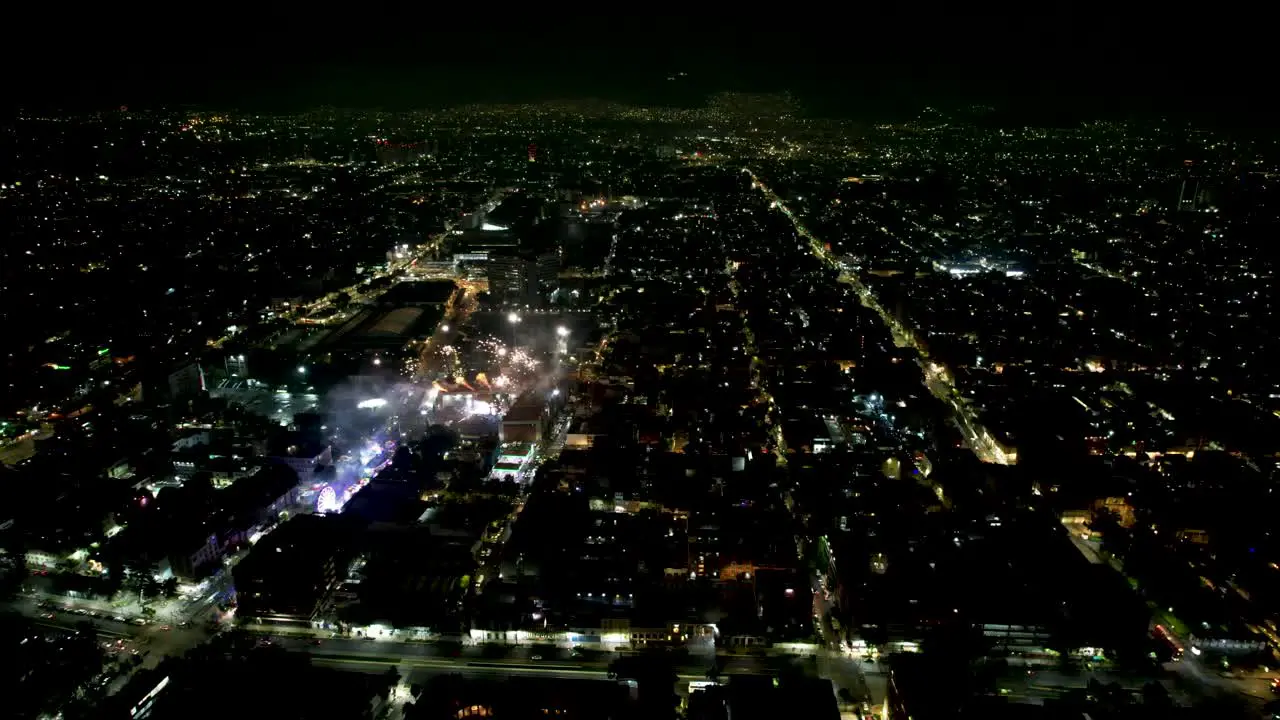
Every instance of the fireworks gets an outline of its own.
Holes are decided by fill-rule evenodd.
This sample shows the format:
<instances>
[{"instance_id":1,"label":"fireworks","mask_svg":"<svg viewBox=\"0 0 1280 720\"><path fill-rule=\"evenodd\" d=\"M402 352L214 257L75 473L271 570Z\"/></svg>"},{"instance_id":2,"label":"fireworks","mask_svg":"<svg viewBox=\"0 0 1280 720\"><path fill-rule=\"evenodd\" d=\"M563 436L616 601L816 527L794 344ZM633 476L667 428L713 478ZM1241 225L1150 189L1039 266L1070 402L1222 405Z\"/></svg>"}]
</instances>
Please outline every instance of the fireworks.
<instances>
[{"instance_id":1,"label":"fireworks","mask_svg":"<svg viewBox=\"0 0 1280 720\"><path fill-rule=\"evenodd\" d=\"M531 371L536 369L538 365L538 361L534 360L527 351L521 348L517 348L511 355L510 360L512 364L518 368Z\"/></svg>"}]
</instances>

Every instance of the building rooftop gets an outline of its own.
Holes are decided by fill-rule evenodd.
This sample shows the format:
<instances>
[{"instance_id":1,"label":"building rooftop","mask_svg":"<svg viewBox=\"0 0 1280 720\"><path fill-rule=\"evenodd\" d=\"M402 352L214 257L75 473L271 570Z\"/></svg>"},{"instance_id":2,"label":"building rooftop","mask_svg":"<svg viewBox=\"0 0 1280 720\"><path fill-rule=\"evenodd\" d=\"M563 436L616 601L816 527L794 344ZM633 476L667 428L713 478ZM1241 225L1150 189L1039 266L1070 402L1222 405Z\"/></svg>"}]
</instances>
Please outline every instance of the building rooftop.
<instances>
[{"instance_id":1,"label":"building rooftop","mask_svg":"<svg viewBox=\"0 0 1280 720\"><path fill-rule=\"evenodd\" d=\"M425 281L407 281L398 283L380 297L380 302L385 305L408 305L443 304L447 302L457 287L451 280L427 280Z\"/></svg>"}]
</instances>

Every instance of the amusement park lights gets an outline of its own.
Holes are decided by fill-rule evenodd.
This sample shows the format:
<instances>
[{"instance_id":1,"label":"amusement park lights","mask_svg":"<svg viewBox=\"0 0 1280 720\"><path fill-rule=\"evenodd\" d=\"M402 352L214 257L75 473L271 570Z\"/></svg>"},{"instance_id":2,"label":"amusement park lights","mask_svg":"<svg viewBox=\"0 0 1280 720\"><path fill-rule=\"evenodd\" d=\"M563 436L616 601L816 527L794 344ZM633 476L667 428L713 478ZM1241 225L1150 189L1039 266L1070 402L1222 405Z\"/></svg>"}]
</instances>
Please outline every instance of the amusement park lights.
<instances>
[{"instance_id":1,"label":"amusement park lights","mask_svg":"<svg viewBox=\"0 0 1280 720\"><path fill-rule=\"evenodd\" d=\"M336 492L332 486L326 485L320 492L317 497L316 504L316 512L321 514L340 511L342 505L337 496Z\"/></svg>"}]
</instances>

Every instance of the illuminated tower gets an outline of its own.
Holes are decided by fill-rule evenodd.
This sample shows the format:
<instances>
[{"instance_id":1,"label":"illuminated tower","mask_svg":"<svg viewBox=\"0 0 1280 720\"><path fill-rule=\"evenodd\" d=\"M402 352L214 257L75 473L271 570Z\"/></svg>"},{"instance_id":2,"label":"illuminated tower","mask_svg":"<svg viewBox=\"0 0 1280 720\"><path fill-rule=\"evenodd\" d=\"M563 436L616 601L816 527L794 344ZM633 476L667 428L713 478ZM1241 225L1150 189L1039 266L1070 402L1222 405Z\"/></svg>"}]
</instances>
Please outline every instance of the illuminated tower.
<instances>
[{"instance_id":1,"label":"illuminated tower","mask_svg":"<svg viewBox=\"0 0 1280 720\"><path fill-rule=\"evenodd\" d=\"M528 157L528 162L532 163L536 161L537 152L537 148L536 144L532 143L527 147Z\"/></svg>"}]
</instances>

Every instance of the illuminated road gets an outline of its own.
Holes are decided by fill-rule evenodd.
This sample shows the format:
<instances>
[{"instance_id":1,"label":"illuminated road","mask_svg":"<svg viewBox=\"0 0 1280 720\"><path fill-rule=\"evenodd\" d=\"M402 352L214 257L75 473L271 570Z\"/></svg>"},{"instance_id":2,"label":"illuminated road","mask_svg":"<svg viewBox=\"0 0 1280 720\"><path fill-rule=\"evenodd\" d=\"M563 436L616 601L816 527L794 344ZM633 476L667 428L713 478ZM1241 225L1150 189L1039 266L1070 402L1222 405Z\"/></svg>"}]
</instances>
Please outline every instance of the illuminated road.
<instances>
[{"instance_id":1,"label":"illuminated road","mask_svg":"<svg viewBox=\"0 0 1280 720\"><path fill-rule=\"evenodd\" d=\"M419 354L418 375L419 379L430 381L445 375L454 375L459 368L454 367L454 362L443 357L438 350L453 343L460 330L477 307L476 293L471 287L464 287L463 292L442 319L433 333L423 344Z\"/></svg>"},{"instance_id":2,"label":"illuminated road","mask_svg":"<svg viewBox=\"0 0 1280 720\"><path fill-rule=\"evenodd\" d=\"M751 364L753 385L759 385L759 393L770 408L765 422L769 425L769 433L777 462L782 466L786 466L787 448L783 435L781 423L776 421L777 409L775 399L759 379L759 370L758 351L754 334L745 316L743 322L744 352L751 360ZM735 274L730 270L729 277L729 287L734 298L735 302L743 292Z\"/></svg>"},{"instance_id":3,"label":"illuminated road","mask_svg":"<svg viewBox=\"0 0 1280 720\"><path fill-rule=\"evenodd\" d=\"M968 446L981 461L998 464L1013 464L1017 459L1009 456L992 441L989 434L979 421L976 412L962 398L950 380L950 374L943 365L929 359L926 349L916 341L911 331L886 312L867 286L853 273L845 271L820 242L789 209L780 197L769 188L748 168L742 168L752 179L753 188L761 190L770 202L770 207L780 211L790 220L799 236L808 241L812 253L826 265L839 273L839 281L852 287L864 306L874 311L890 332L896 345L915 349L919 355L926 386L932 394L949 407L956 427L962 432Z\"/></svg>"}]
</instances>

